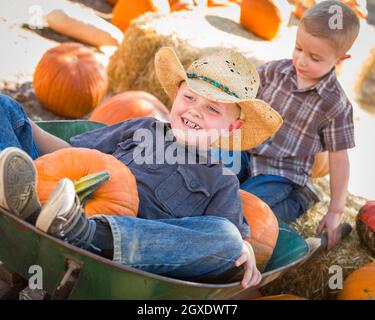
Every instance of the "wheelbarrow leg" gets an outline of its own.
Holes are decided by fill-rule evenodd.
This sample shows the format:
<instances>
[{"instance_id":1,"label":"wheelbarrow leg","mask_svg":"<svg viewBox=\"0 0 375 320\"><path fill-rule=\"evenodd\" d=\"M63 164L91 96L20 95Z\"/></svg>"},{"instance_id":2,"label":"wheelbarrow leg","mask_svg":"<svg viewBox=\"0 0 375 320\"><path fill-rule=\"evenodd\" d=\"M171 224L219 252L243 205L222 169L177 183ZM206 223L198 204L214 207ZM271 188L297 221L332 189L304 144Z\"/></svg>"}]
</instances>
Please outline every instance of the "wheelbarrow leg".
<instances>
[{"instance_id":1,"label":"wheelbarrow leg","mask_svg":"<svg viewBox=\"0 0 375 320\"><path fill-rule=\"evenodd\" d=\"M7 268L6 268L2 262L0 262L0 300L18 300L20 291L24 289L28 285L27 280L23 278L16 273L12 272Z\"/></svg>"},{"instance_id":2,"label":"wheelbarrow leg","mask_svg":"<svg viewBox=\"0 0 375 320\"><path fill-rule=\"evenodd\" d=\"M54 292L51 298L53 300L65 300L69 298L73 290L79 279L79 277L81 269L81 265L78 263L72 260L68 259L66 262L66 270L62 278Z\"/></svg>"}]
</instances>

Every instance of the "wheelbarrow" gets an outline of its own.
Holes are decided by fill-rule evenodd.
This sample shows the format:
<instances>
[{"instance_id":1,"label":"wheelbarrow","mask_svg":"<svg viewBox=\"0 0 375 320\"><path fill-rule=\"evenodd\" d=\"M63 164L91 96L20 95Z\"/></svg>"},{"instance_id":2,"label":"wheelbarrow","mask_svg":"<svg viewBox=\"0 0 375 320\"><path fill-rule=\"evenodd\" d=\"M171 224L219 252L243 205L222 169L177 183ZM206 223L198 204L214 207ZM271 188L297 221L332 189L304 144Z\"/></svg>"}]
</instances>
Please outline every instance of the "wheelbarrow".
<instances>
[{"instance_id":1,"label":"wheelbarrow","mask_svg":"<svg viewBox=\"0 0 375 320\"><path fill-rule=\"evenodd\" d=\"M327 236L304 239L285 223L279 221L279 234L273 254L265 270L262 274L262 280L258 286L251 288L243 289L239 281L228 283L200 283L181 280L158 275L142 271L134 268L119 264L66 243L39 230L32 225L20 219L4 209L0 208L0 261L11 271L26 279L30 278L29 268L33 266L41 267L43 289L54 299L202 299L238 299L244 296L251 296L254 292L282 275L287 271L300 265L327 246ZM82 120L70 121L43 121L36 123L43 129L67 141L70 137L83 132L104 126L103 124ZM342 224L342 238L348 235L352 229L349 224Z\"/></svg>"}]
</instances>

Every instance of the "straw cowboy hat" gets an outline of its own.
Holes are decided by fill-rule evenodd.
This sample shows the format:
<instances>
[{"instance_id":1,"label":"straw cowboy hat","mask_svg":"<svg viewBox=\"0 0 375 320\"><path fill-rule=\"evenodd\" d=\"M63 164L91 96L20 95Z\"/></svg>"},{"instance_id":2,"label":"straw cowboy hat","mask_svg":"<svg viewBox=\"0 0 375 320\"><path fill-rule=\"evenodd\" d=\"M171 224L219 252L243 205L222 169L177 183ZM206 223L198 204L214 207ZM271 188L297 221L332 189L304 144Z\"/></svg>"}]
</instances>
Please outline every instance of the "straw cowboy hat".
<instances>
[{"instance_id":1,"label":"straw cowboy hat","mask_svg":"<svg viewBox=\"0 0 375 320\"><path fill-rule=\"evenodd\" d=\"M259 76L255 68L249 60L241 54L230 49L226 49L219 53L195 60L186 71L172 48L164 47L157 52L155 59L156 74L163 88L169 97L173 100L182 81L186 81L189 88L194 92L210 100L222 103L237 103L241 109L241 119L243 123L241 129L237 130L229 137L218 139L213 147L231 150L248 150L262 143L277 131L282 123L282 118L272 107L265 102L255 98L260 82Z\"/></svg>"}]
</instances>

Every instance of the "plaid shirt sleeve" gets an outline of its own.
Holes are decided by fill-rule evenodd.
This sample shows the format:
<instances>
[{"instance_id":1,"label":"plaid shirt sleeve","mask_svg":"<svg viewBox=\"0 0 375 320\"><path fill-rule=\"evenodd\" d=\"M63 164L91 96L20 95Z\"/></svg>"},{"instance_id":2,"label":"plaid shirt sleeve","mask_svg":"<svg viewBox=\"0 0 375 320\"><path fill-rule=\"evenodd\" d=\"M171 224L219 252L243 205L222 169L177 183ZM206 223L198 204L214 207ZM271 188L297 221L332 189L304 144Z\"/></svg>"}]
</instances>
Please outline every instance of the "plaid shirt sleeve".
<instances>
[{"instance_id":1,"label":"plaid shirt sleeve","mask_svg":"<svg viewBox=\"0 0 375 320\"><path fill-rule=\"evenodd\" d=\"M338 115L332 118L328 123L328 125L323 128L321 132L323 140L322 143L325 150L332 151L337 151L352 148L355 146L354 132L353 115L353 110L351 105L348 101L345 105L345 111L343 111Z\"/></svg>"}]
</instances>

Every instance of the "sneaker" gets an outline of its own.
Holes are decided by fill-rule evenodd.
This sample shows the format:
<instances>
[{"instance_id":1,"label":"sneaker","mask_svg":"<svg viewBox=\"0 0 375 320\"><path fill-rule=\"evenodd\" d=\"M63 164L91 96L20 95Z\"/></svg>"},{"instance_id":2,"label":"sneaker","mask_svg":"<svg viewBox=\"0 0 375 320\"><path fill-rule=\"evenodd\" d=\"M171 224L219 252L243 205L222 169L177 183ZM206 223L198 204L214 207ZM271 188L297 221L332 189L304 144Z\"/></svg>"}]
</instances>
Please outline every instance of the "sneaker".
<instances>
[{"instance_id":1,"label":"sneaker","mask_svg":"<svg viewBox=\"0 0 375 320\"><path fill-rule=\"evenodd\" d=\"M0 206L11 212L22 219L25 220L42 208L38 198L36 189L37 173L34 163L28 154L18 148L12 147L3 150L0 154Z\"/></svg>"},{"instance_id":2,"label":"sneaker","mask_svg":"<svg viewBox=\"0 0 375 320\"><path fill-rule=\"evenodd\" d=\"M322 200L322 197L319 191L315 188L313 184L309 181L306 185L298 189L298 191L303 193L311 202L311 206L312 206L316 204Z\"/></svg>"},{"instance_id":3,"label":"sneaker","mask_svg":"<svg viewBox=\"0 0 375 320\"><path fill-rule=\"evenodd\" d=\"M36 221L36 227L41 230L53 236L73 245L93 252L100 251L98 248L94 247L92 243L96 228L96 224L94 220L89 220L83 211L78 197L75 192L74 185L70 179L64 178L57 184L52 193L43 207Z\"/></svg>"}]
</instances>

